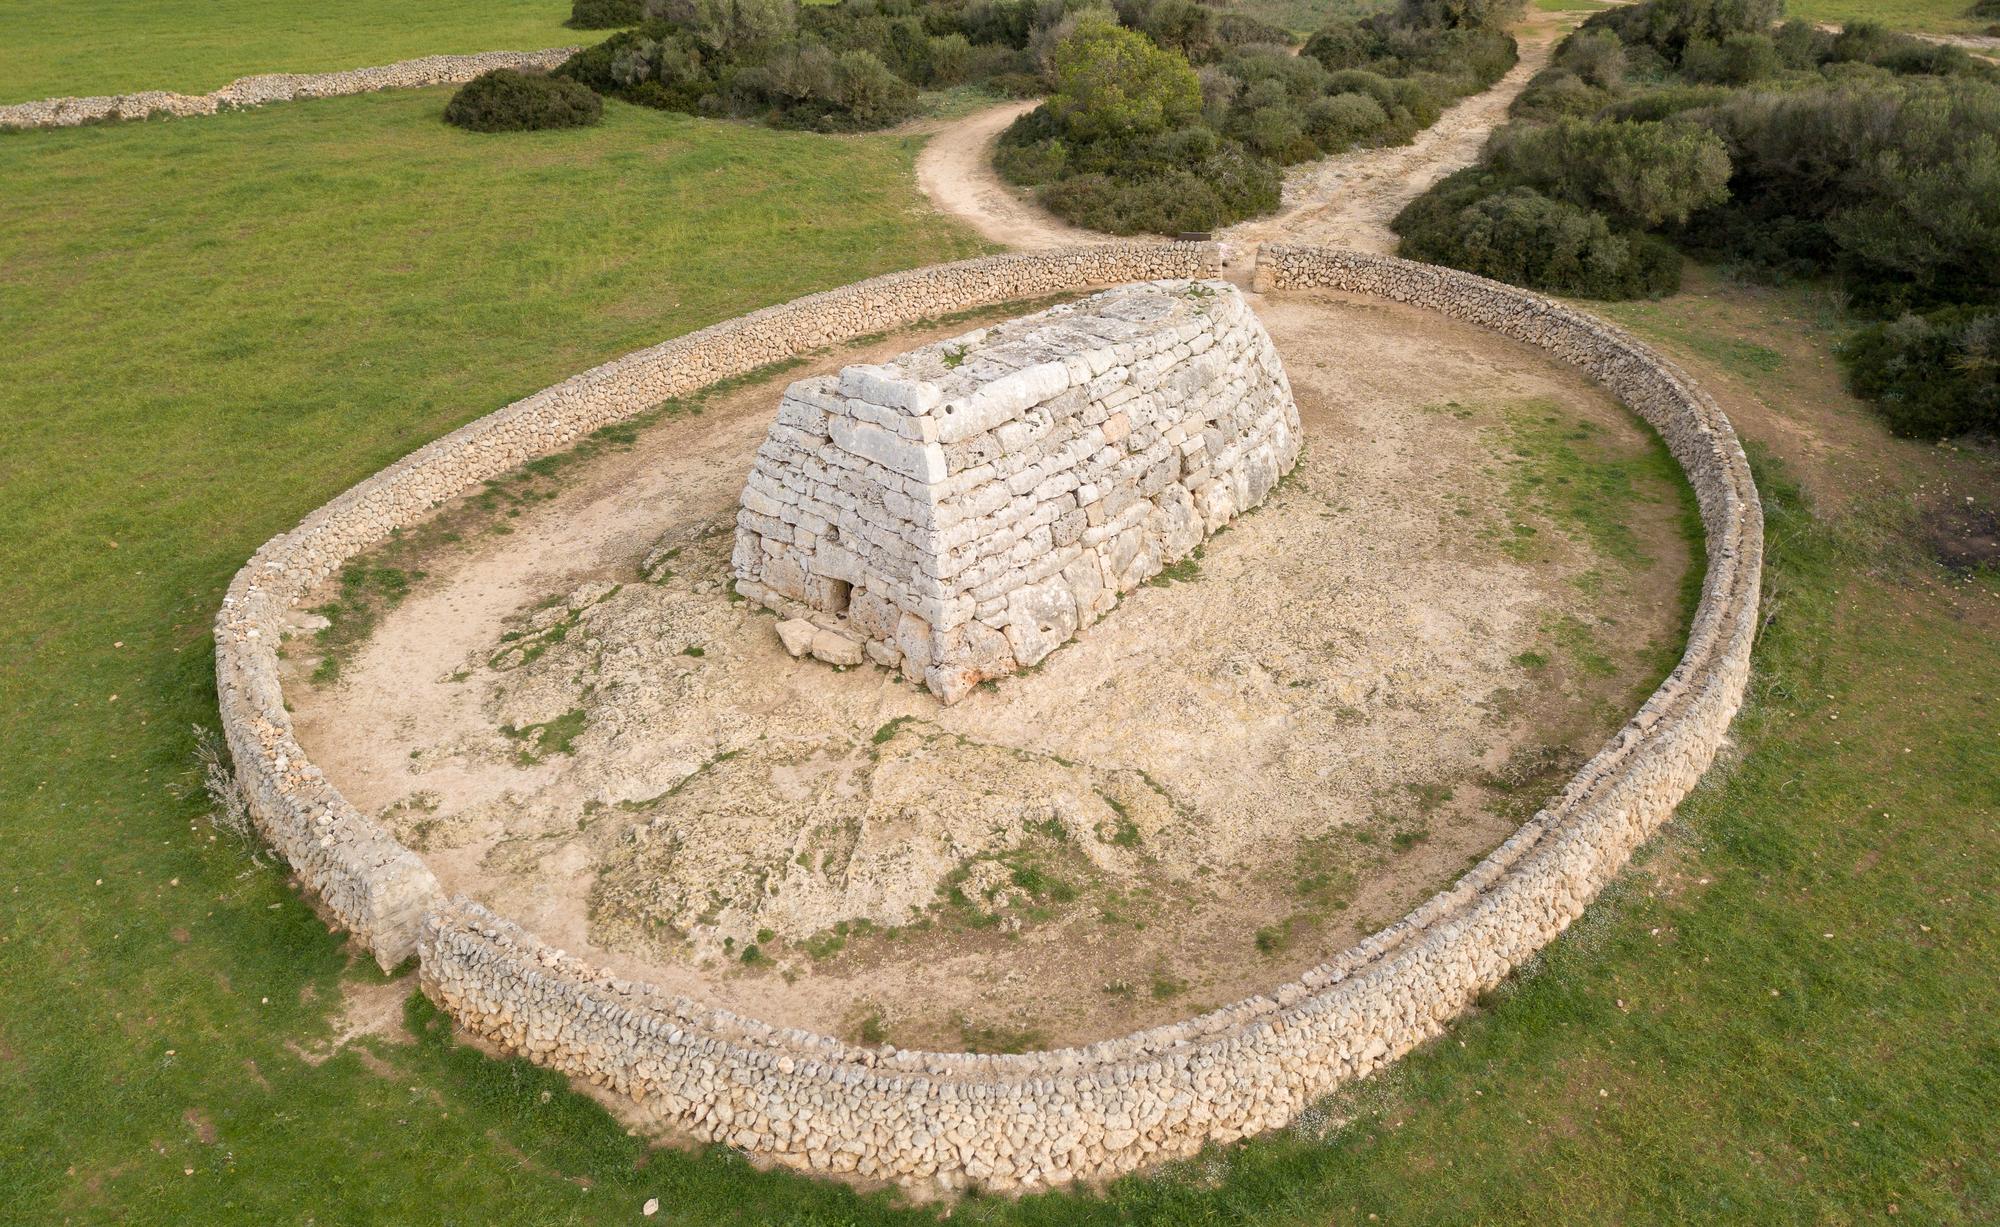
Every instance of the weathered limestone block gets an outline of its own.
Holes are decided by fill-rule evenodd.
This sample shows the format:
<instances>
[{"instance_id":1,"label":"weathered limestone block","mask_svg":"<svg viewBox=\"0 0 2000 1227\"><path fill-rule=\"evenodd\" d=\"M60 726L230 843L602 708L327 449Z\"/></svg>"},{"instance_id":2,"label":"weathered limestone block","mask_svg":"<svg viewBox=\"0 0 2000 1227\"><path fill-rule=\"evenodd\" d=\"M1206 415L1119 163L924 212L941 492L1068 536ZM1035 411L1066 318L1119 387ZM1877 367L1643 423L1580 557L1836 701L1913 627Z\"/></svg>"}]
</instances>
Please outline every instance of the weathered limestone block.
<instances>
[{"instance_id":1,"label":"weathered limestone block","mask_svg":"<svg viewBox=\"0 0 2000 1227\"><path fill-rule=\"evenodd\" d=\"M1236 288L1220 281L1141 282L914 351L886 364L855 366L789 387L742 492L733 560L739 591L793 619L792 649L805 621L818 628L810 654L844 664L867 658L919 677L949 704L981 681L1035 665L1115 605L1118 597L1182 558L1234 516L1260 503L1295 461L1302 441L1298 412L1278 355Z\"/></svg>"}]
</instances>

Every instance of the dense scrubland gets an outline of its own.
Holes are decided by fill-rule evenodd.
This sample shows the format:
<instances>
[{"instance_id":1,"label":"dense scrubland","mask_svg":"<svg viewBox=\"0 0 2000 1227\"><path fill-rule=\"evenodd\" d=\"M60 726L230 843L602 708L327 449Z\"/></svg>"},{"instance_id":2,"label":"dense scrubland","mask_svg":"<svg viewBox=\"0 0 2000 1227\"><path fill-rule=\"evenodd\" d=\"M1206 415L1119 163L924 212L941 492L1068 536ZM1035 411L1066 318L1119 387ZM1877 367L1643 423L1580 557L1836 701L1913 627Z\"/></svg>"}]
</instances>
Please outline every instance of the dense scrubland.
<instances>
[{"instance_id":1,"label":"dense scrubland","mask_svg":"<svg viewBox=\"0 0 2000 1227\"><path fill-rule=\"evenodd\" d=\"M1079 225L1114 234L1202 232L1277 207L1283 166L1364 145L1406 143L1459 97L1487 88L1515 63L1517 47L1504 27L1518 11L1518 0L1405 0L1398 8L1325 23L1299 50L1290 30L1235 9L1188 0L912 0L849 0L836 4L800 4L793 0L576 0L572 25L627 27L573 57L544 82L501 73L466 87L457 111L489 130L573 123L563 82L580 83L604 96L667 110L830 132L882 129L917 113L921 91L974 84L994 93L1048 99L1003 134L997 161L1007 179L1034 188L1050 210Z\"/></svg>"},{"instance_id":2,"label":"dense scrubland","mask_svg":"<svg viewBox=\"0 0 2000 1227\"><path fill-rule=\"evenodd\" d=\"M1661 295L1679 288L1683 255L1725 263L1756 276L1787 281L1834 277L1866 324L1844 348L1856 390L1876 403L1898 433L1932 438L2000 429L2000 70L1959 50L1859 22L1836 32L1782 18L1781 0L1654 0L1592 16L1513 105L1513 122L1495 135L1479 165L1452 176L1410 206L1396 222L1404 254L1559 293L1613 299Z\"/></svg>"},{"instance_id":3,"label":"dense scrubland","mask_svg":"<svg viewBox=\"0 0 2000 1227\"><path fill-rule=\"evenodd\" d=\"M1488 0L1408 0L1393 11L1326 24L1296 53L1266 38L1234 37L1227 23L1183 25L1181 0L1137 0L1121 11L1123 26L1088 11L1065 18L1047 58L1048 102L1020 119L1001 138L997 165L1014 183L1037 187L1043 204L1069 221L1110 234L1200 232L1277 208L1284 166L1366 145L1403 144L1434 122L1450 102L1491 85L1516 62L1516 44L1503 28L1519 5Z\"/></svg>"}]
</instances>

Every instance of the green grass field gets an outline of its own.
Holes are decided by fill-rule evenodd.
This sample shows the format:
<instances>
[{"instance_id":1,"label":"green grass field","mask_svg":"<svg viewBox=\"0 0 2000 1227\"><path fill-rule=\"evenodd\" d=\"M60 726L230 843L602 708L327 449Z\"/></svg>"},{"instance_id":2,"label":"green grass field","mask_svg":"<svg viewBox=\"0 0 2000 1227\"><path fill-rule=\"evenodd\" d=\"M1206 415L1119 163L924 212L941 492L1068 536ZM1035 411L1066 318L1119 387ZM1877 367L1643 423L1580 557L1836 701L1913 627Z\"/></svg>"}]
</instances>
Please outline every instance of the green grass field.
<instances>
[{"instance_id":1,"label":"green grass field","mask_svg":"<svg viewBox=\"0 0 2000 1227\"><path fill-rule=\"evenodd\" d=\"M193 0L0 0L0 104L52 96L118 93L149 89L204 93L245 74L353 69L427 55L501 50L535 50L597 41L602 33L565 29L569 0L431 0L419 5L387 0Z\"/></svg>"},{"instance_id":2,"label":"green grass field","mask_svg":"<svg viewBox=\"0 0 2000 1227\"><path fill-rule=\"evenodd\" d=\"M248 114L0 138L0 422L0 642L0 1091L0 1222L629 1223L656 1196L660 1223L818 1225L934 1221L935 1214L752 1167L727 1152L649 1149L556 1077L456 1046L421 998L407 1008L416 1043L365 1040L316 1065L293 1048L325 1040L344 985L380 983L243 844L212 836L194 774L190 726L215 721L209 622L229 577L259 543L355 480L456 424L615 354L797 293L972 250L908 186L913 140L823 138L610 107L600 129L481 138L439 124L442 91L293 104ZM1717 1222L1990 1222L2000 1204L2000 774L2000 622L1994 577L1948 577L1916 545L1911 500L2000 494L1990 459L1889 441L1833 383L1817 299L1708 287L1616 313L1740 401L1771 515L1767 619L1737 746L1637 868L1569 934L1443 1038L1292 1130L1084 1198L972 1199L952 1223Z\"/></svg>"},{"instance_id":3,"label":"green grass field","mask_svg":"<svg viewBox=\"0 0 2000 1227\"><path fill-rule=\"evenodd\" d=\"M1787 15L1816 22L1843 23L1854 21L1874 21L1895 29L1936 33L1981 33L1994 22L1971 17L1972 0L1787 0Z\"/></svg>"}]
</instances>

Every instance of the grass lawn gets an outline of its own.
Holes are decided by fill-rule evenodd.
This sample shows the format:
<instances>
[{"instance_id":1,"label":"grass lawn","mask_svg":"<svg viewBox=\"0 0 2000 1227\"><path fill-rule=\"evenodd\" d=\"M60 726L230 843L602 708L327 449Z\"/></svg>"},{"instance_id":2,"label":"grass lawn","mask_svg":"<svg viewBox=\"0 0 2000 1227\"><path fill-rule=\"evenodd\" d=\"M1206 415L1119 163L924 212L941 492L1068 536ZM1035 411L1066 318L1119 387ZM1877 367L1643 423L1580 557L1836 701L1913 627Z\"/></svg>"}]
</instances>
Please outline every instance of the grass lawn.
<instances>
[{"instance_id":1,"label":"grass lawn","mask_svg":"<svg viewBox=\"0 0 2000 1227\"><path fill-rule=\"evenodd\" d=\"M108 94L156 88L201 94L253 73L344 70L435 54L542 49L597 41L603 33L565 29L569 0L428 0L420 5L383 0L113 0L0 0L0 104L60 95Z\"/></svg>"},{"instance_id":2,"label":"grass lawn","mask_svg":"<svg viewBox=\"0 0 2000 1227\"><path fill-rule=\"evenodd\" d=\"M1821 22L1841 23L1869 20L1897 29L1937 33L1982 33L1995 22L1990 19L1978 19L1971 16L1972 0L1787 0L1786 16Z\"/></svg>"},{"instance_id":3,"label":"grass lawn","mask_svg":"<svg viewBox=\"0 0 2000 1227\"><path fill-rule=\"evenodd\" d=\"M654 1196L664 1224L931 1222L932 1214L750 1167L727 1152L650 1150L554 1076L457 1047L421 998L406 1007L414 1043L364 1040L310 1064L345 988L380 983L243 844L211 836L192 774L190 725L215 721L207 625L229 576L258 543L358 478L451 426L611 355L759 305L889 268L969 253L971 241L929 217L908 185L913 141L786 134L610 106L602 129L480 138L438 124L441 90L317 102L183 123L129 125L0 139L0 333L0 574L0 860L0 1221L626 1223ZM1637 869L1573 931L1444 1038L1332 1104L1318 1122L1083 1199L969 1200L953 1223L1689 1222L1992 1221L2000 1202L2000 766L2000 623L1994 578L1950 578L1914 545L1914 501L1996 496L1990 460L1886 440L1832 379L1822 309L1810 297L1705 286L1709 292L1615 310L1717 387L1757 448L1770 517L1769 616L1737 748Z\"/></svg>"}]
</instances>

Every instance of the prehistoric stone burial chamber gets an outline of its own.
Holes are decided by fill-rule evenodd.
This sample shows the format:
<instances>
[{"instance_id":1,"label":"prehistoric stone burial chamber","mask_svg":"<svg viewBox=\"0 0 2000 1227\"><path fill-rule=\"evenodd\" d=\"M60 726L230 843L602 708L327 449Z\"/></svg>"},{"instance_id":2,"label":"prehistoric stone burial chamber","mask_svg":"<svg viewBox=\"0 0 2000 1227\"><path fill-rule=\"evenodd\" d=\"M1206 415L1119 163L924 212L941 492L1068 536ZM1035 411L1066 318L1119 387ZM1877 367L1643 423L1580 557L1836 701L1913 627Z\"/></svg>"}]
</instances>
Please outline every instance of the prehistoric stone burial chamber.
<instances>
[{"instance_id":1,"label":"prehistoric stone burial chamber","mask_svg":"<svg viewBox=\"0 0 2000 1227\"><path fill-rule=\"evenodd\" d=\"M1302 439L1298 409L1271 339L1234 286L1222 281L1164 280L1125 286L910 352L885 365L858 365L788 387L742 492L733 562L738 592L788 617L778 628L788 651L847 666L869 659L921 679L947 704L982 682L1031 666L1114 607L1119 597L1180 560L1237 514L1261 503L1298 457Z\"/></svg>"}]
</instances>

